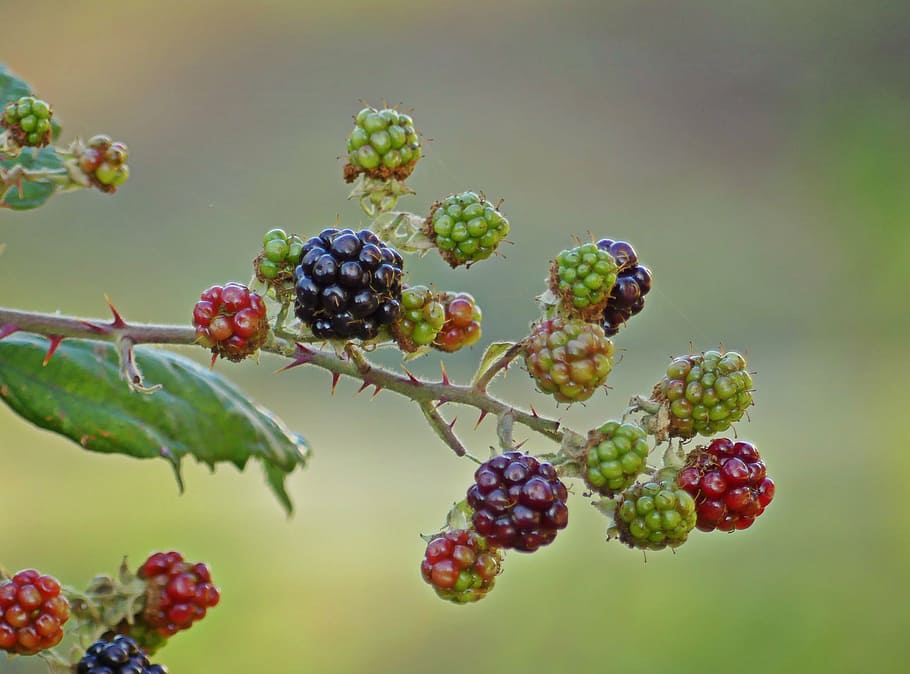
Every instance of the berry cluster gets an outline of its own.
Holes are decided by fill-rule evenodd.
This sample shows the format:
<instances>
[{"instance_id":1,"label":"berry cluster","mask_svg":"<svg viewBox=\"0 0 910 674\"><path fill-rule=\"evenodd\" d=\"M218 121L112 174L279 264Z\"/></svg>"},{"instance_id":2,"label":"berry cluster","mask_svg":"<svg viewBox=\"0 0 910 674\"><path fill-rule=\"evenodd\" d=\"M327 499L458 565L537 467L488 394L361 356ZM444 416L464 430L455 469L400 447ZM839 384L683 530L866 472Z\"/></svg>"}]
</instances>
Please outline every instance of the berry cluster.
<instances>
[{"instance_id":1,"label":"berry cluster","mask_svg":"<svg viewBox=\"0 0 910 674\"><path fill-rule=\"evenodd\" d=\"M58 644L63 636L62 626L69 620L70 610L68 601L61 593L61 587L58 581L52 577L43 575L32 568L15 574L10 580L0 583L0 650L21 655L33 655Z\"/></svg>"},{"instance_id":2,"label":"berry cluster","mask_svg":"<svg viewBox=\"0 0 910 674\"><path fill-rule=\"evenodd\" d=\"M13 142L20 147L42 147L47 145L51 142L52 128L51 121L53 113L48 103L32 96L26 96L10 102L4 107L0 122L0 126L6 129Z\"/></svg>"},{"instance_id":3,"label":"berry cluster","mask_svg":"<svg viewBox=\"0 0 910 674\"><path fill-rule=\"evenodd\" d=\"M237 362L257 352L268 338L269 330L265 304L260 296L240 283L228 283L224 286L214 285L202 293L193 310L193 324L196 330L197 342L206 348L210 348L213 354Z\"/></svg>"},{"instance_id":4,"label":"berry cluster","mask_svg":"<svg viewBox=\"0 0 910 674\"><path fill-rule=\"evenodd\" d=\"M97 135L89 140L87 147L83 149L78 158L79 167L93 185L103 192L112 193L129 178L129 168L126 163L128 156L128 150L125 144L118 142L114 142L106 135Z\"/></svg>"},{"instance_id":5,"label":"berry cluster","mask_svg":"<svg viewBox=\"0 0 910 674\"><path fill-rule=\"evenodd\" d=\"M408 352L414 352L419 348L431 345L445 324L446 318L446 307L431 291L428 287L420 285L407 288L403 291L401 300L402 314L399 319L391 327L397 343L402 350Z\"/></svg>"},{"instance_id":6,"label":"berry cluster","mask_svg":"<svg viewBox=\"0 0 910 674\"><path fill-rule=\"evenodd\" d=\"M637 315L643 310L646 294L651 290L652 278L650 269L638 264L638 258L632 246L627 242L608 239L601 239L596 245L610 254L618 266L617 277L602 314L601 323L607 336L614 336L631 316Z\"/></svg>"},{"instance_id":7,"label":"berry cluster","mask_svg":"<svg viewBox=\"0 0 910 674\"><path fill-rule=\"evenodd\" d=\"M709 436L725 431L735 422L741 419L752 402L752 378L746 370L746 360L738 353L709 350L699 355L682 356L673 360L666 370L666 375L656 386L652 395L656 401L669 405L670 421L669 436L689 439L698 434Z\"/></svg>"},{"instance_id":8,"label":"berry cluster","mask_svg":"<svg viewBox=\"0 0 910 674\"><path fill-rule=\"evenodd\" d=\"M566 314L588 320L600 320L616 280L619 267L611 254L594 243L587 243L561 252L552 263L549 280L550 290L557 295Z\"/></svg>"},{"instance_id":9,"label":"berry cluster","mask_svg":"<svg viewBox=\"0 0 910 674\"><path fill-rule=\"evenodd\" d=\"M393 323L401 313L402 274L403 260L398 251L382 242L372 231L329 228L304 243L300 263L294 271L296 290L295 313L312 331L317 338L356 338L367 340L377 337L381 327Z\"/></svg>"},{"instance_id":10,"label":"berry cluster","mask_svg":"<svg viewBox=\"0 0 910 674\"><path fill-rule=\"evenodd\" d=\"M689 453L684 468L678 473L677 483L695 499L698 528L703 531L745 529L751 526L772 500L775 492L774 482L766 475L766 467L754 445L747 442L738 442L725 438L718 438L705 447L699 447Z\"/></svg>"},{"instance_id":11,"label":"berry cluster","mask_svg":"<svg viewBox=\"0 0 910 674\"><path fill-rule=\"evenodd\" d=\"M542 391L553 395L557 401L569 403L583 401L591 397L598 388L604 385L612 368L613 346L600 326L577 319L554 318L542 321L534 327L527 341L525 352L525 363L528 370Z\"/></svg>"},{"instance_id":12,"label":"berry cluster","mask_svg":"<svg viewBox=\"0 0 910 674\"><path fill-rule=\"evenodd\" d=\"M90 646L83 657L76 666L76 674L168 674L168 669L161 665L151 664L149 657L141 650L135 640L123 635L117 635L110 641L101 639Z\"/></svg>"},{"instance_id":13,"label":"berry cluster","mask_svg":"<svg viewBox=\"0 0 910 674\"><path fill-rule=\"evenodd\" d=\"M493 587L495 580L501 569L501 555L498 549L491 547L485 538L472 531L461 529L447 532L432 540L427 546L424 558L421 564L421 572L424 580L432 586L438 595L444 599L458 603L474 602L484 597Z\"/></svg>"},{"instance_id":14,"label":"berry cluster","mask_svg":"<svg viewBox=\"0 0 910 674\"><path fill-rule=\"evenodd\" d=\"M433 343L434 348L446 352L455 352L462 348L471 346L480 340L482 333L482 313L473 296L467 293L447 293L443 298L445 313L444 323Z\"/></svg>"},{"instance_id":15,"label":"berry cluster","mask_svg":"<svg viewBox=\"0 0 910 674\"><path fill-rule=\"evenodd\" d=\"M474 511L472 521L477 532L488 539L493 546L532 552L554 540L558 531L566 527L568 521L567 490L553 466L532 456L514 450L494 457L480 466L474 474L475 482L467 491L467 503Z\"/></svg>"},{"instance_id":16,"label":"berry cluster","mask_svg":"<svg viewBox=\"0 0 910 674\"><path fill-rule=\"evenodd\" d=\"M427 219L427 234L445 260L454 268L463 264L468 265L491 256L499 244L509 233L509 222L498 210L481 195L469 191L448 197L434 204Z\"/></svg>"},{"instance_id":17,"label":"berry cluster","mask_svg":"<svg viewBox=\"0 0 910 674\"><path fill-rule=\"evenodd\" d=\"M346 182L352 182L359 174L365 174L371 178L404 180L411 174L421 154L421 145L411 117L392 108L377 109L367 106L356 115L354 128L347 139L348 162L343 169Z\"/></svg>"},{"instance_id":18,"label":"berry cluster","mask_svg":"<svg viewBox=\"0 0 910 674\"><path fill-rule=\"evenodd\" d=\"M254 260L254 273L257 279L267 285L274 290L279 301L283 303L293 297L293 270L299 264L304 245L302 238L296 235L290 235L282 229L272 229L266 233L263 239L263 250Z\"/></svg>"},{"instance_id":19,"label":"berry cluster","mask_svg":"<svg viewBox=\"0 0 910 674\"><path fill-rule=\"evenodd\" d=\"M668 547L677 547L686 541L688 534L696 525L696 503L686 490L678 487L675 481L675 470L665 469L646 482L634 484L623 492L621 501L614 514L614 526L610 531L611 537L618 537L620 541L631 547L649 550L658 550Z\"/></svg>"},{"instance_id":20,"label":"berry cluster","mask_svg":"<svg viewBox=\"0 0 910 674\"><path fill-rule=\"evenodd\" d=\"M146 626L155 630L160 636L170 637L179 631L189 629L193 623L204 618L208 609L217 605L220 599L220 592L212 582L208 565L201 563L192 564L184 561L183 556L176 552L159 553L150 556L137 573L146 583L146 604L141 616L140 628Z\"/></svg>"},{"instance_id":21,"label":"berry cluster","mask_svg":"<svg viewBox=\"0 0 910 674\"><path fill-rule=\"evenodd\" d=\"M647 457L650 451L645 430L635 424L612 421L589 433L585 456L585 480L590 487L602 495L611 496L621 491L632 484L637 476L645 470Z\"/></svg>"}]
</instances>

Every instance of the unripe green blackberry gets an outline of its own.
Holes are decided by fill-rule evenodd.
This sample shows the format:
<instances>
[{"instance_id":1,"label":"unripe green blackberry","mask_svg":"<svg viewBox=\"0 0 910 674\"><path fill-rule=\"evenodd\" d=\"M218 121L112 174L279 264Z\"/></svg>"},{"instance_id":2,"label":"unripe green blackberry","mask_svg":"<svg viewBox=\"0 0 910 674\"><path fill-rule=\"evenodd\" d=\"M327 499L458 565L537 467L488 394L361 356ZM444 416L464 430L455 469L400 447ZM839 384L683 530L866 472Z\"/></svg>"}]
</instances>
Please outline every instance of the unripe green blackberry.
<instances>
[{"instance_id":1,"label":"unripe green blackberry","mask_svg":"<svg viewBox=\"0 0 910 674\"><path fill-rule=\"evenodd\" d=\"M79 167L93 185L103 192L112 193L129 178L129 168L126 163L128 156L128 149L125 144L111 141L110 137L103 135L97 135L90 139L87 146L80 154L78 159Z\"/></svg>"},{"instance_id":2,"label":"unripe green blackberry","mask_svg":"<svg viewBox=\"0 0 910 674\"><path fill-rule=\"evenodd\" d=\"M636 483L624 491L619 505L614 512L614 525L608 530L608 538L617 538L630 547L648 550L660 550L669 547L675 548L685 542L690 531L695 527L697 519L695 502L691 495L676 484L676 470L663 468L653 479L643 483Z\"/></svg>"},{"instance_id":3,"label":"unripe green blackberry","mask_svg":"<svg viewBox=\"0 0 910 674\"><path fill-rule=\"evenodd\" d=\"M667 406L669 413L669 436L689 439L698 434L709 436L728 430L733 422L739 421L752 404L752 377L746 370L746 360L739 353L710 350L701 354L682 356L673 360L667 368L666 376L655 386L652 396L654 400Z\"/></svg>"},{"instance_id":4,"label":"unripe green blackberry","mask_svg":"<svg viewBox=\"0 0 910 674\"><path fill-rule=\"evenodd\" d=\"M392 332L401 350L412 353L422 347L430 346L436 338L445 323L446 317L445 305L432 292L428 287L420 285L406 288L402 293L401 305L402 313L398 320L392 325Z\"/></svg>"},{"instance_id":5,"label":"unripe green blackberry","mask_svg":"<svg viewBox=\"0 0 910 674\"><path fill-rule=\"evenodd\" d=\"M32 96L26 96L7 103L0 118L0 125L7 129L7 133L19 147L42 147L47 145L51 142L52 128L51 121L53 113L48 103Z\"/></svg>"},{"instance_id":6,"label":"unripe green blackberry","mask_svg":"<svg viewBox=\"0 0 910 674\"><path fill-rule=\"evenodd\" d=\"M592 321L600 320L605 307L617 278L618 268L616 261L608 251L599 247L594 243L587 243L561 252L552 263L549 280L550 290L559 297L562 309L570 316Z\"/></svg>"},{"instance_id":7,"label":"unripe green blackberry","mask_svg":"<svg viewBox=\"0 0 910 674\"><path fill-rule=\"evenodd\" d=\"M267 285L274 291L278 301L283 303L292 300L295 294L294 269L299 263L304 245L303 239L297 235L290 235L281 229L272 229L267 232L263 239L263 249L253 262L256 278Z\"/></svg>"},{"instance_id":8,"label":"unripe green blackberry","mask_svg":"<svg viewBox=\"0 0 910 674\"><path fill-rule=\"evenodd\" d=\"M510 227L508 221L497 209L481 195L469 191L450 196L434 204L427 219L426 233L449 265L454 268L463 264L468 266L493 254L501 241L508 235Z\"/></svg>"},{"instance_id":9,"label":"unripe green blackberry","mask_svg":"<svg viewBox=\"0 0 910 674\"><path fill-rule=\"evenodd\" d=\"M353 182L359 174L365 174L371 178L404 180L411 174L421 154L421 147L418 133L414 127L412 118L408 115L391 108L378 109L367 106L356 115L354 128L347 139L348 162L343 169L346 182Z\"/></svg>"},{"instance_id":10,"label":"unripe green blackberry","mask_svg":"<svg viewBox=\"0 0 910 674\"><path fill-rule=\"evenodd\" d=\"M597 389L605 384L612 367L613 344L605 335L601 325L587 323L578 319L567 319L562 317L543 321L534 327L529 338L525 354L525 363L529 373L535 380L542 391L553 395L557 401L570 403L588 400Z\"/></svg>"},{"instance_id":11,"label":"unripe green blackberry","mask_svg":"<svg viewBox=\"0 0 910 674\"><path fill-rule=\"evenodd\" d=\"M612 496L633 484L637 476L645 470L647 458L650 451L645 430L634 424L612 421L589 433L585 457L586 464L584 477L588 486L603 495Z\"/></svg>"}]
</instances>

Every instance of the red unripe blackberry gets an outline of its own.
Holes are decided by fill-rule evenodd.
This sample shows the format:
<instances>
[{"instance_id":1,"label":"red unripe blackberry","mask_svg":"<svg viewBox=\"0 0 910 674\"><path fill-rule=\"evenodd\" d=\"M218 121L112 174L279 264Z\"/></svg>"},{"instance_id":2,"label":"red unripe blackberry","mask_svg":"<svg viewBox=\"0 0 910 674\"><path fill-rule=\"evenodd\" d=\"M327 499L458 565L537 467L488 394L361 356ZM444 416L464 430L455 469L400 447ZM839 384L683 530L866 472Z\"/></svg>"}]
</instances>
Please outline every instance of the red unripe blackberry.
<instances>
[{"instance_id":1,"label":"red unripe blackberry","mask_svg":"<svg viewBox=\"0 0 910 674\"><path fill-rule=\"evenodd\" d=\"M474 602L484 597L493 587L495 580L501 569L501 555L497 549L491 546L486 539L475 532L464 530L456 530L445 533L428 543L421 566L421 572L424 580L432 586L438 595L444 599L458 603Z\"/></svg>"},{"instance_id":2,"label":"red unripe blackberry","mask_svg":"<svg viewBox=\"0 0 910 674\"><path fill-rule=\"evenodd\" d=\"M62 595L60 583L51 576L42 575L33 568L16 573L10 580L0 583L0 649L18 655L33 655L57 645L63 637L63 626L69 618L70 610L68 600Z\"/></svg>"},{"instance_id":3,"label":"red unripe blackberry","mask_svg":"<svg viewBox=\"0 0 910 674\"><path fill-rule=\"evenodd\" d=\"M147 583L145 608L136 621L138 629L129 633L140 640L145 627L151 628L161 636L168 637L182 630L189 629L193 623L205 617L207 610L217 605L220 599L220 592L212 582L208 565L201 563L189 563L177 552L159 553L152 554L137 573Z\"/></svg>"},{"instance_id":4,"label":"red unripe blackberry","mask_svg":"<svg viewBox=\"0 0 910 674\"><path fill-rule=\"evenodd\" d=\"M601 324L607 336L614 336L630 317L639 313L644 307L644 298L651 289L652 277L650 269L638 264L638 258L633 247L628 242L603 239L596 243L599 248L607 251L615 260L619 267L616 282L609 296L601 318Z\"/></svg>"},{"instance_id":5,"label":"red unripe blackberry","mask_svg":"<svg viewBox=\"0 0 910 674\"><path fill-rule=\"evenodd\" d=\"M197 343L211 349L212 353L235 362L240 361L257 352L268 338L269 330L266 306L261 296L239 283L228 283L224 286L215 285L203 292L193 310L193 324L196 329Z\"/></svg>"},{"instance_id":6,"label":"red unripe blackberry","mask_svg":"<svg viewBox=\"0 0 910 674\"><path fill-rule=\"evenodd\" d=\"M129 167L126 162L128 158L128 148L124 143L114 142L108 136L98 135L91 138L78 157L79 167L93 185L100 190L107 193L112 193L129 178Z\"/></svg>"},{"instance_id":7,"label":"red unripe blackberry","mask_svg":"<svg viewBox=\"0 0 910 674\"><path fill-rule=\"evenodd\" d=\"M473 296L467 293L447 293L443 299L445 307L445 321L433 343L434 348L447 352L453 352L474 344L482 337L482 313Z\"/></svg>"},{"instance_id":8,"label":"red unripe blackberry","mask_svg":"<svg viewBox=\"0 0 910 674\"><path fill-rule=\"evenodd\" d=\"M747 442L736 442L727 438L718 438L706 447L698 447L688 454L684 468L678 474L676 482L696 499L697 526L701 531L747 529L774 498L775 483L766 475L766 467L754 445Z\"/></svg>"},{"instance_id":9,"label":"red unripe blackberry","mask_svg":"<svg viewBox=\"0 0 910 674\"><path fill-rule=\"evenodd\" d=\"M475 473L475 483L467 490L467 503L474 511L472 521L477 532L486 538L494 546L532 552L554 540L558 531L566 527L568 521L567 490L552 465L520 452L512 451L497 456L482 464Z\"/></svg>"}]
</instances>

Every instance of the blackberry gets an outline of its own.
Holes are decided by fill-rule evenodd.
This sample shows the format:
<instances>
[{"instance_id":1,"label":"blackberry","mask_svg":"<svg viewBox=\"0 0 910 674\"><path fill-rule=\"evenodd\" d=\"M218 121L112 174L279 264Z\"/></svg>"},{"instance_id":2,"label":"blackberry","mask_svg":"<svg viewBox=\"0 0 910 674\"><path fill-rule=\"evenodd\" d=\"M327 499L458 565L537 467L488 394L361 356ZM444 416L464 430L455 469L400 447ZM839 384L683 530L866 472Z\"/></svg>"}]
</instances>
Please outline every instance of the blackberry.
<instances>
[{"instance_id":1,"label":"blackberry","mask_svg":"<svg viewBox=\"0 0 910 674\"><path fill-rule=\"evenodd\" d=\"M495 580L501 569L501 554L496 548L491 546L486 539L475 532L461 529L444 533L431 541L427 546L421 566L421 572L425 581L430 584L441 598L458 603L474 602L484 597L493 588Z\"/></svg>"},{"instance_id":2,"label":"blackberry","mask_svg":"<svg viewBox=\"0 0 910 674\"><path fill-rule=\"evenodd\" d=\"M6 104L0 117L0 125L6 129L8 135L18 147L43 147L51 143L52 129L51 121L53 113L48 103L32 96L26 96Z\"/></svg>"},{"instance_id":3,"label":"blackberry","mask_svg":"<svg viewBox=\"0 0 910 674\"><path fill-rule=\"evenodd\" d=\"M352 182L362 173L371 178L404 180L411 174L421 154L421 145L411 117L392 108L377 109L367 106L356 115L354 128L347 139L348 162L344 168L344 177L347 182Z\"/></svg>"},{"instance_id":4,"label":"blackberry","mask_svg":"<svg viewBox=\"0 0 910 674\"><path fill-rule=\"evenodd\" d=\"M377 337L381 327L393 324L401 314L402 279L403 260L398 251L382 242L372 231L365 229L356 233L350 229L329 228L304 243L300 263L294 270L296 289L295 314L320 338L356 338L367 340Z\"/></svg>"},{"instance_id":5,"label":"blackberry","mask_svg":"<svg viewBox=\"0 0 910 674\"><path fill-rule=\"evenodd\" d=\"M584 477L588 486L603 495L612 496L634 483L637 476L645 470L647 457L650 451L645 430L634 424L611 421L589 433L585 456L586 467Z\"/></svg>"},{"instance_id":6,"label":"blackberry","mask_svg":"<svg viewBox=\"0 0 910 674\"><path fill-rule=\"evenodd\" d=\"M196 329L196 342L212 350L213 359L218 356L238 362L257 352L267 339L269 334L266 306L261 296L241 284L231 282L223 286L217 285L211 287L202 293L193 310L193 324Z\"/></svg>"},{"instance_id":7,"label":"blackberry","mask_svg":"<svg viewBox=\"0 0 910 674\"><path fill-rule=\"evenodd\" d=\"M134 639L123 635L117 635L110 641L102 639L91 645L76 667L76 674L168 674L168 669L164 666L151 664L148 656L140 648Z\"/></svg>"},{"instance_id":8,"label":"blackberry","mask_svg":"<svg viewBox=\"0 0 910 674\"><path fill-rule=\"evenodd\" d=\"M600 326L577 319L554 318L537 323L528 339L525 354L525 365L541 390L554 396L557 401L570 403L587 400L597 389L605 384L612 367L613 346Z\"/></svg>"},{"instance_id":9,"label":"blackberry","mask_svg":"<svg viewBox=\"0 0 910 674\"><path fill-rule=\"evenodd\" d=\"M639 314L644 307L645 297L652 287L652 275L649 269L639 264L637 256L632 246L626 242L603 239L597 242L597 246L611 255L619 266L615 284L609 296L601 317L601 324L607 336L615 336L630 317Z\"/></svg>"},{"instance_id":10,"label":"blackberry","mask_svg":"<svg viewBox=\"0 0 910 674\"><path fill-rule=\"evenodd\" d=\"M565 528L568 522L567 490L553 466L534 457L517 451L511 451L497 456L482 464L475 472L475 483L467 490L467 503L474 511L472 519L476 531L487 538L492 545L527 552L531 552L554 541L558 531Z\"/></svg>"},{"instance_id":11,"label":"blackberry","mask_svg":"<svg viewBox=\"0 0 910 674\"><path fill-rule=\"evenodd\" d=\"M0 583L0 650L21 655L33 655L57 645L63 637L63 626L70 617L70 607L58 581L53 577L44 575L33 569L17 572L11 579Z\"/></svg>"},{"instance_id":12,"label":"blackberry","mask_svg":"<svg viewBox=\"0 0 910 674\"><path fill-rule=\"evenodd\" d=\"M112 193L129 178L129 168L126 163L128 156L128 148L124 143L114 142L106 135L97 135L90 139L87 146L80 152L78 159L79 167L93 185L103 192Z\"/></svg>"},{"instance_id":13,"label":"blackberry","mask_svg":"<svg viewBox=\"0 0 910 674\"><path fill-rule=\"evenodd\" d=\"M611 254L594 243L587 243L561 252L551 264L549 283L550 290L559 298L562 309L567 315L592 321L600 318L617 278L618 264Z\"/></svg>"},{"instance_id":14,"label":"blackberry","mask_svg":"<svg viewBox=\"0 0 910 674\"><path fill-rule=\"evenodd\" d=\"M709 436L729 429L732 423L740 420L752 402L752 377L746 370L746 361L739 353L710 350L701 354L682 356L673 360L667 368L666 375L655 387L652 396L655 401L667 406L669 413L669 436L689 439L698 434Z\"/></svg>"},{"instance_id":15,"label":"blackberry","mask_svg":"<svg viewBox=\"0 0 910 674\"><path fill-rule=\"evenodd\" d=\"M433 342L433 347L444 352L454 352L474 344L482 337L482 313L473 296L467 293L446 293L443 298L445 310L445 321L441 329Z\"/></svg>"},{"instance_id":16,"label":"blackberry","mask_svg":"<svg viewBox=\"0 0 910 674\"><path fill-rule=\"evenodd\" d=\"M432 344L443 327L446 319L446 312L444 304L425 286L414 286L405 289L401 295L402 315L392 326L392 330L399 347L405 352L413 352L420 348Z\"/></svg>"},{"instance_id":17,"label":"blackberry","mask_svg":"<svg viewBox=\"0 0 910 674\"><path fill-rule=\"evenodd\" d=\"M299 264L302 253L304 242L299 236L287 233L281 229L273 229L266 233L263 239L263 249L254 260L254 272L257 279L267 285L274 293L279 302L284 303L291 300L295 294L293 269Z\"/></svg>"},{"instance_id":18,"label":"blackberry","mask_svg":"<svg viewBox=\"0 0 910 674\"><path fill-rule=\"evenodd\" d=\"M433 205L426 223L426 233L445 260L454 268L463 264L468 266L493 254L501 241L508 235L510 227L508 221L497 209L481 195L469 191L449 197Z\"/></svg>"},{"instance_id":19,"label":"blackberry","mask_svg":"<svg viewBox=\"0 0 910 674\"><path fill-rule=\"evenodd\" d=\"M756 518L761 515L772 500L775 492L774 482L766 475L766 467L754 445L747 442L738 442L725 438L718 438L705 447L698 447L687 455L685 464L677 477L677 483L695 499L697 516L697 527L703 531L728 531L745 529L751 526Z\"/></svg>"},{"instance_id":20,"label":"blackberry","mask_svg":"<svg viewBox=\"0 0 910 674\"><path fill-rule=\"evenodd\" d=\"M648 550L659 550L669 547L677 547L686 541L689 533L696 525L696 504L688 492L678 487L675 481L676 473L674 469L663 469L649 481L635 484L624 491L619 505L614 512L614 523L608 534L610 538L616 537L630 547Z\"/></svg>"}]
</instances>

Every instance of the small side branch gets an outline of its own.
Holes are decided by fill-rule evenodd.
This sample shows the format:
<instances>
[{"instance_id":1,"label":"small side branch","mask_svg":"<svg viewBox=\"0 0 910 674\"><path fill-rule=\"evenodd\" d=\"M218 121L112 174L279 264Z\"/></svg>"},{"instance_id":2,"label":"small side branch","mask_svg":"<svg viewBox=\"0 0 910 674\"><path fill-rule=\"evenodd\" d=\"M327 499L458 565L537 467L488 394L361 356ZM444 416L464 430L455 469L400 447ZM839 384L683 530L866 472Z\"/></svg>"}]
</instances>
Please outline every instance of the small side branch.
<instances>
[{"instance_id":1,"label":"small side branch","mask_svg":"<svg viewBox=\"0 0 910 674\"><path fill-rule=\"evenodd\" d=\"M448 424L435 407L433 403L429 401L419 403L420 408L430 425L437 434L454 452L457 456L461 457L467 455L467 450L453 431L455 420Z\"/></svg>"}]
</instances>

